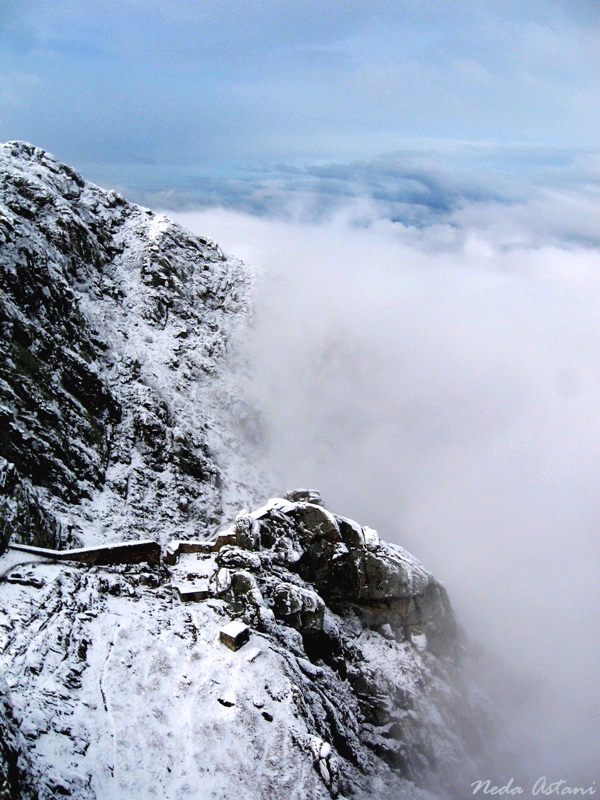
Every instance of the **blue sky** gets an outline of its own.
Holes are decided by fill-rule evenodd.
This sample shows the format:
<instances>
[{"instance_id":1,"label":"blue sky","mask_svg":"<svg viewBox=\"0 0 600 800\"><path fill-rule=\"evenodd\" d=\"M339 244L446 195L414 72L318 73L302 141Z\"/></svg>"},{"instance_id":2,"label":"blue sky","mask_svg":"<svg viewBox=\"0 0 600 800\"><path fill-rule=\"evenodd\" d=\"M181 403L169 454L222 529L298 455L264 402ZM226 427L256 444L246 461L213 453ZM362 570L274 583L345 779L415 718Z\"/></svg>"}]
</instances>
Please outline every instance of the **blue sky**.
<instances>
[{"instance_id":1,"label":"blue sky","mask_svg":"<svg viewBox=\"0 0 600 800\"><path fill-rule=\"evenodd\" d=\"M333 166L346 185L357 173L356 164L369 165L370 174L390 164L389 154L413 170L443 164L459 172L527 173L579 161L597 150L600 125L600 7L595 1L427 0L282 0L160 1L0 0L0 139L27 139L74 165L98 183L122 186L135 199L151 199L170 192L174 204L206 200L228 202L275 178L282 189L314 177L331 190L333 178L322 171ZM341 175L343 164L351 165L351 176Z\"/></svg>"}]
</instances>

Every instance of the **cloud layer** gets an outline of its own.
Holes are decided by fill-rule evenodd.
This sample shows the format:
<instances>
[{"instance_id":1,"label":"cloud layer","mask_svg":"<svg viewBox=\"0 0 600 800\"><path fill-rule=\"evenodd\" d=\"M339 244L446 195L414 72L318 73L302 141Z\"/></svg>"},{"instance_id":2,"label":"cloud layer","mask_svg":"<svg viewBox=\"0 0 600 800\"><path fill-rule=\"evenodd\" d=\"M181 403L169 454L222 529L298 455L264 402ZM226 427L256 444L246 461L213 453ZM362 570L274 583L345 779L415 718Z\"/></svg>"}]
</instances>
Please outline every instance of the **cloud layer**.
<instances>
[{"instance_id":1,"label":"cloud layer","mask_svg":"<svg viewBox=\"0 0 600 800\"><path fill-rule=\"evenodd\" d=\"M434 225L413 227L378 216L378 205L358 200L321 223L255 217L221 209L176 215L179 221L218 240L227 249L264 271L252 340L246 343L252 366L251 393L261 410L265 427L264 458L276 473L281 490L306 483L321 490L330 508L378 528L382 535L412 550L446 585L468 631L520 675L519 713L515 710L511 737L525 736L536 744L527 750L530 771L560 772L556 779L592 780L600 743L600 625L598 620L600 540L600 250L585 243L600 238L595 202L582 194L548 189L521 203L465 203Z\"/></svg>"}]
</instances>

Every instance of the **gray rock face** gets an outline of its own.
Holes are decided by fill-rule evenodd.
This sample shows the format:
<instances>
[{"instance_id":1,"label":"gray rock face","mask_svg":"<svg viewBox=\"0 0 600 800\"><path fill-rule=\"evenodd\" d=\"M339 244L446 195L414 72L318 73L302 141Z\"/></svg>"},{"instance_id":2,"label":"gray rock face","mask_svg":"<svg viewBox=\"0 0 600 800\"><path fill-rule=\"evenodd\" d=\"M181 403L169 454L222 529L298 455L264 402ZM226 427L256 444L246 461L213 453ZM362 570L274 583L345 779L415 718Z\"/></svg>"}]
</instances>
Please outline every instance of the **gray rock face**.
<instances>
[{"instance_id":1,"label":"gray rock face","mask_svg":"<svg viewBox=\"0 0 600 800\"><path fill-rule=\"evenodd\" d=\"M84 181L78 174L39 148L15 142L0 146L0 502L0 553L10 533L17 540L41 546L65 547L112 538L157 538L167 541L175 532L184 538L219 523L223 515L238 507L239 488L248 472L228 407L240 423L247 411L236 393L224 362L232 331L246 319L252 275L241 263L226 257L212 241L191 235L164 218Z\"/></svg>"},{"instance_id":2,"label":"gray rock face","mask_svg":"<svg viewBox=\"0 0 600 800\"><path fill-rule=\"evenodd\" d=\"M60 546L62 529L59 521L44 505L41 499L28 481L21 478L14 464L8 462L0 456L0 554L4 551L11 537L16 533L20 541L44 547L56 548Z\"/></svg>"}]
</instances>

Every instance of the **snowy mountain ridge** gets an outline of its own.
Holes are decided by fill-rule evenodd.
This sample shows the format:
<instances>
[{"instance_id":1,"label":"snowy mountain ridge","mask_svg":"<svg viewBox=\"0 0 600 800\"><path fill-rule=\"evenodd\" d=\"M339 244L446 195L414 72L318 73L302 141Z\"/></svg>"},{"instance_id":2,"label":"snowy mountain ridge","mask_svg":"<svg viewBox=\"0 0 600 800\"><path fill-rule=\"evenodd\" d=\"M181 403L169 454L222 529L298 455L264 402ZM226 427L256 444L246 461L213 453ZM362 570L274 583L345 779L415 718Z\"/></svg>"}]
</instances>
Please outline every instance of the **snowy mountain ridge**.
<instances>
[{"instance_id":1,"label":"snowy mountain ridge","mask_svg":"<svg viewBox=\"0 0 600 800\"><path fill-rule=\"evenodd\" d=\"M139 538L141 529L163 542L175 534L193 535L199 525L212 527L247 502L250 481L238 492L237 481L251 473L227 420L232 409L239 420L246 412L224 359L233 330L248 317L252 271L234 259L226 258L214 242L190 235L165 217L126 202L120 195L94 186L38 148L18 142L0 147L1 182L0 237L2 248L1 320L3 357L0 376L2 456L17 467L18 475L3 461L1 482L11 486L27 519L25 536L56 545L114 538ZM20 514L8 507L5 518L14 525Z\"/></svg>"},{"instance_id":2,"label":"snowy mountain ridge","mask_svg":"<svg viewBox=\"0 0 600 800\"><path fill-rule=\"evenodd\" d=\"M444 588L406 550L384 543L374 530L325 509L317 492L299 489L248 512L273 490L254 468L248 443L257 423L237 388L230 343L251 317L253 274L245 265L224 255L216 244L92 184L39 148L14 141L0 147L0 319L3 355L0 371L0 797L141 800L148 798L364 798L425 800L463 797L475 763L472 755L477 701L466 688L463 641ZM10 542L59 549L152 539L163 546L163 558L140 563L56 561L10 548ZM224 646L219 631L233 619L249 627L249 641L235 652Z\"/></svg>"}]
</instances>

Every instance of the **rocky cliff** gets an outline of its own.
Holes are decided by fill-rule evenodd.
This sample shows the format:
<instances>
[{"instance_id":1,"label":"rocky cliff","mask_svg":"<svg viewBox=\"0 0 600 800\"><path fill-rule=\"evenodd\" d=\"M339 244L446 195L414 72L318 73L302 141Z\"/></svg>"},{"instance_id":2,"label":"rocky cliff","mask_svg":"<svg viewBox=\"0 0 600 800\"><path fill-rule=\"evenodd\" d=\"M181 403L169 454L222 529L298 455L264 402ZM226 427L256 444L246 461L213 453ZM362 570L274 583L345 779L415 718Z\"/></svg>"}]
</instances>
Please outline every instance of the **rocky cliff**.
<instances>
[{"instance_id":1,"label":"rocky cliff","mask_svg":"<svg viewBox=\"0 0 600 800\"><path fill-rule=\"evenodd\" d=\"M100 190L41 150L20 142L0 147L0 349L0 542L11 536L55 548L105 538L139 538L142 531L160 540L209 528L234 511L257 485L239 450L240 427L253 423L232 383L232 372L225 367L231 335L247 316L252 275L242 263L226 257L212 241L192 236L164 217L129 203L117 193Z\"/></svg>"},{"instance_id":2,"label":"rocky cliff","mask_svg":"<svg viewBox=\"0 0 600 800\"><path fill-rule=\"evenodd\" d=\"M248 320L253 275L210 241L192 236L170 221L91 184L41 150L18 142L0 147L0 317L3 356L0 366L0 711L0 798L230 798L462 798L473 767L474 698L465 681L464 645L444 588L404 549L383 543L374 530L326 510L317 492L298 490L251 511L267 482L254 473L247 445L257 423L236 388L231 339ZM70 560L54 560L52 551L149 538L163 545L163 557L128 559L81 550ZM240 649L228 649L221 629L233 620L248 628ZM7 547L9 542L48 548L45 553Z\"/></svg>"}]
</instances>

